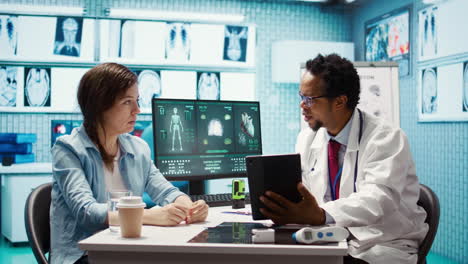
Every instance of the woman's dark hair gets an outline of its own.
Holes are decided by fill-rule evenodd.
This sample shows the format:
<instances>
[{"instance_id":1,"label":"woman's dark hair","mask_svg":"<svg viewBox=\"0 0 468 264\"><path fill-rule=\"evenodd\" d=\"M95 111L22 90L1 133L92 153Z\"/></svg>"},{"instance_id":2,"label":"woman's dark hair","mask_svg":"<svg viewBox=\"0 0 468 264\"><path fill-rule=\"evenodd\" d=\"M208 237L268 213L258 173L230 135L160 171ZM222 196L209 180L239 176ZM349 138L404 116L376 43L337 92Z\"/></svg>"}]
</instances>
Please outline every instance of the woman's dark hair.
<instances>
[{"instance_id":1,"label":"woman's dark hair","mask_svg":"<svg viewBox=\"0 0 468 264\"><path fill-rule=\"evenodd\" d=\"M106 152L103 146L103 142L99 141L97 128L103 121L103 113L111 108L115 102L117 98L125 94L129 88L137 82L137 76L125 66L115 63L103 63L98 65L86 72L80 81L77 94L77 98L83 117L83 125L89 137L97 146L101 154L101 156L106 166L112 168L113 156Z\"/></svg>"},{"instance_id":2,"label":"woman's dark hair","mask_svg":"<svg viewBox=\"0 0 468 264\"><path fill-rule=\"evenodd\" d=\"M360 88L360 81L356 70L350 61L335 54L324 56L320 54L312 60L307 61L306 68L309 72L315 76L319 77L322 81L324 87L322 87L324 93L330 97L336 97L342 95L346 95L348 99L347 105L350 109L354 109L359 102Z\"/></svg>"}]
</instances>

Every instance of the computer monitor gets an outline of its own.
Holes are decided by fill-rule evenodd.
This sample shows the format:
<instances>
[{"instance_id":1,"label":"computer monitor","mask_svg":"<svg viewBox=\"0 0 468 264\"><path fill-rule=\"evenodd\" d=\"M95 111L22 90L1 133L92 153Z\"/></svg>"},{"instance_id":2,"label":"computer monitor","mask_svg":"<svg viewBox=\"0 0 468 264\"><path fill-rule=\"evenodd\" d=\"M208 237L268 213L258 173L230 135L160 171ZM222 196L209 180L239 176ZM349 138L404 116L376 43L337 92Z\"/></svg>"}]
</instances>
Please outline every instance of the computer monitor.
<instances>
[{"instance_id":1,"label":"computer monitor","mask_svg":"<svg viewBox=\"0 0 468 264\"><path fill-rule=\"evenodd\" d=\"M210 179L242 177L246 177L245 157L249 155L257 155L262 154L262 147L260 121L260 109L259 102L241 101L186 100L180 99L166 99L152 98L152 108L155 164L167 180L176 181L188 180L190 184L190 194L203 193L203 180Z\"/></svg>"}]
</instances>

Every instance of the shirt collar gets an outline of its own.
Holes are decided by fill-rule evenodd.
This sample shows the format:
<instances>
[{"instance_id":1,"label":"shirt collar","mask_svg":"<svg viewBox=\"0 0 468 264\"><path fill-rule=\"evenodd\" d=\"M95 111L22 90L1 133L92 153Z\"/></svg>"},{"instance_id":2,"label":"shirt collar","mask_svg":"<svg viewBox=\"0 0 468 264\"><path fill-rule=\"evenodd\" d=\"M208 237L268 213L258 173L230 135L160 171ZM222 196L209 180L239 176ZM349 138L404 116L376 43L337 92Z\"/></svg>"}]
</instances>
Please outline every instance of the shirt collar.
<instances>
[{"instance_id":1,"label":"shirt collar","mask_svg":"<svg viewBox=\"0 0 468 264\"><path fill-rule=\"evenodd\" d=\"M332 136L327 133L325 133L328 141L331 139L338 142L342 145L343 145L347 146L348 144L349 135L350 135L352 121L354 116L354 111L352 115L344 127L336 136Z\"/></svg>"},{"instance_id":2,"label":"shirt collar","mask_svg":"<svg viewBox=\"0 0 468 264\"><path fill-rule=\"evenodd\" d=\"M118 136L119 144L121 152L121 156L122 156L128 153L129 154L133 156L135 155L133 148L131 148L127 139L124 134ZM85 129L83 125L81 125L78 129L77 127L77 131L83 139L83 143L84 147L88 148L92 148L99 152L99 151L96 145L92 141L87 134Z\"/></svg>"}]
</instances>

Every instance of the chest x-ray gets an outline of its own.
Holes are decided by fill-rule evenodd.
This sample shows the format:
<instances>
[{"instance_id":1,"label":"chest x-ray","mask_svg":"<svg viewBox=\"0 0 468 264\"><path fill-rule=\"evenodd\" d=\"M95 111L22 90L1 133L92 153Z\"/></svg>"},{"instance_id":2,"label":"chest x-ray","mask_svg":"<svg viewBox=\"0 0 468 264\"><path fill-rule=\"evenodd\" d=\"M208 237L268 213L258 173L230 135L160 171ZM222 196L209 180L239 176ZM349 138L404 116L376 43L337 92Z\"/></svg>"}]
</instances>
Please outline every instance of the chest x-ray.
<instances>
[{"instance_id":1,"label":"chest x-ray","mask_svg":"<svg viewBox=\"0 0 468 264\"><path fill-rule=\"evenodd\" d=\"M135 25L136 21L128 20L122 20L120 34L120 39L119 44L120 42L119 53L119 57L126 58L132 58L134 57L135 45Z\"/></svg>"},{"instance_id":2,"label":"chest x-ray","mask_svg":"<svg viewBox=\"0 0 468 264\"><path fill-rule=\"evenodd\" d=\"M60 55L79 57L80 55L81 47L82 33L83 19L76 17L58 17L57 20L55 38L54 50L53 54Z\"/></svg>"},{"instance_id":3,"label":"chest x-ray","mask_svg":"<svg viewBox=\"0 0 468 264\"><path fill-rule=\"evenodd\" d=\"M18 54L17 53L17 23L18 19L17 16L7 15L0 15L0 57L6 57Z\"/></svg>"},{"instance_id":4,"label":"chest x-ray","mask_svg":"<svg viewBox=\"0 0 468 264\"><path fill-rule=\"evenodd\" d=\"M162 88L161 81L159 73L153 70L142 70L138 75L138 84L140 99L140 108L151 108L151 101L153 97L159 98L162 94Z\"/></svg>"},{"instance_id":5,"label":"chest x-ray","mask_svg":"<svg viewBox=\"0 0 468 264\"><path fill-rule=\"evenodd\" d=\"M433 56L437 54L437 13L439 7L435 6L424 10L420 12L419 16L419 20L420 26L419 24L420 34L420 54L422 57L429 56Z\"/></svg>"},{"instance_id":6,"label":"chest x-ray","mask_svg":"<svg viewBox=\"0 0 468 264\"><path fill-rule=\"evenodd\" d=\"M237 61L246 62L246 53L248 34L248 27L234 26L225 26L225 30L224 51L223 60Z\"/></svg>"},{"instance_id":7,"label":"chest x-ray","mask_svg":"<svg viewBox=\"0 0 468 264\"><path fill-rule=\"evenodd\" d=\"M2 66L4 67L0 67L0 106L16 106L17 91L18 77L18 67Z\"/></svg>"},{"instance_id":8,"label":"chest x-ray","mask_svg":"<svg viewBox=\"0 0 468 264\"><path fill-rule=\"evenodd\" d=\"M430 114L437 112L437 73L436 68L432 68L428 69L425 69L422 73L422 113Z\"/></svg>"},{"instance_id":9,"label":"chest x-ray","mask_svg":"<svg viewBox=\"0 0 468 264\"><path fill-rule=\"evenodd\" d=\"M24 102L25 106L31 106L35 107L50 106L50 69L42 68L26 68L25 90L24 95L25 99Z\"/></svg>"},{"instance_id":10,"label":"chest x-ray","mask_svg":"<svg viewBox=\"0 0 468 264\"><path fill-rule=\"evenodd\" d=\"M465 62L464 66L463 83L463 112L468 112L468 62Z\"/></svg>"},{"instance_id":11,"label":"chest x-ray","mask_svg":"<svg viewBox=\"0 0 468 264\"><path fill-rule=\"evenodd\" d=\"M190 60L191 43L190 28L190 23L166 23L167 32L166 37L165 54L165 58L170 60L185 61Z\"/></svg>"},{"instance_id":12,"label":"chest x-ray","mask_svg":"<svg viewBox=\"0 0 468 264\"><path fill-rule=\"evenodd\" d=\"M196 75L198 75L197 90L197 99L214 100L220 100L220 82L219 73L215 72L200 72Z\"/></svg>"}]
</instances>

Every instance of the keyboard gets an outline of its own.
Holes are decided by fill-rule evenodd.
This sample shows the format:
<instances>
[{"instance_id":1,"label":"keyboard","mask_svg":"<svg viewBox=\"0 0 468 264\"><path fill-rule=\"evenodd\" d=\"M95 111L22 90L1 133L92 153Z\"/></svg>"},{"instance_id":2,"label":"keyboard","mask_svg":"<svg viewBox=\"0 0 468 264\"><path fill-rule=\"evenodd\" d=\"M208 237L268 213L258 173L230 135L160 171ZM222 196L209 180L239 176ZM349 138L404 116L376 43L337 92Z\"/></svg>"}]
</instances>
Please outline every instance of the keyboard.
<instances>
[{"instance_id":1,"label":"keyboard","mask_svg":"<svg viewBox=\"0 0 468 264\"><path fill-rule=\"evenodd\" d=\"M224 206L228 206L232 205L232 194L230 193L222 193L218 194L211 194L193 195L189 195L189 197L193 200L191 201L203 200L211 207ZM249 193L246 193L245 203L247 204L250 203L250 197Z\"/></svg>"}]
</instances>

